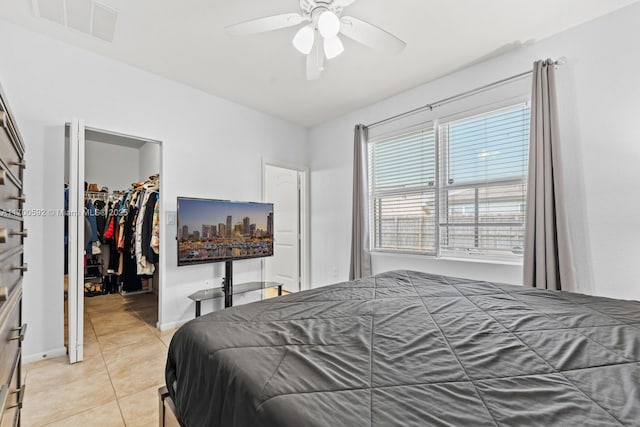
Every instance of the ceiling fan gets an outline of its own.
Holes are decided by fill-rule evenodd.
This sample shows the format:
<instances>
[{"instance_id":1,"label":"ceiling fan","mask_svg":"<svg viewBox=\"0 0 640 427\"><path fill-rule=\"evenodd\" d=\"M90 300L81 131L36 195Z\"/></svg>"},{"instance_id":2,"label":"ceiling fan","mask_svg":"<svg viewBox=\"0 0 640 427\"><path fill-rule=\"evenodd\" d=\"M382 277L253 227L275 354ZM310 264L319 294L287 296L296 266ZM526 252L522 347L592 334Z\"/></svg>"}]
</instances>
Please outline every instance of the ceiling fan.
<instances>
[{"instance_id":1,"label":"ceiling fan","mask_svg":"<svg viewBox=\"0 0 640 427\"><path fill-rule=\"evenodd\" d=\"M226 27L227 32L232 35L243 35L259 33L305 24L297 33L293 40L294 47L303 54L307 55L306 71L308 80L314 80L319 79L324 68L325 59L332 59L340 55L344 50L344 46L339 36L341 34L369 47L396 54L402 51L407 44L395 36L374 25L350 16L342 16L343 9L351 4L356 0L300 0L300 12L277 15L248 21Z\"/></svg>"}]
</instances>

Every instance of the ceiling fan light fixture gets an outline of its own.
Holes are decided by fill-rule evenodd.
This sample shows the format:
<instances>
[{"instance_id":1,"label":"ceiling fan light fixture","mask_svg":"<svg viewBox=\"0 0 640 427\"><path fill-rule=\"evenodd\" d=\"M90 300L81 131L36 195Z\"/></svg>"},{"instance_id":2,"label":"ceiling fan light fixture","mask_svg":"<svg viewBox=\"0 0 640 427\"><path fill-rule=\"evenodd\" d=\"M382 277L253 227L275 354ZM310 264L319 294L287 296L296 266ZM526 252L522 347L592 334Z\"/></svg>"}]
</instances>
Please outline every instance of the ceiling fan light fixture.
<instances>
[{"instance_id":1,"label":"ceiling fan light fixture","mask_svg":"<svg viewBox=\"0 0 640 427\"><path fill-rule=\"evenodd\" d=\"M339 37L335 36L333 37L324 39L324 47L325 55L327 59L332 59L338 56L344 52L344 46L342 42Z\"/></svg>"},{"instance_id":2,"label":"ceiling fan light fixture","mask_svg":"<svg viewBox=\"0 0 640 427\"><path fill-rule=\"evenodd\" d=\"M307 55L311 52L315 39L315 30L310 26L304 26L298 31L293 40L293 44L296 49L301 53Z\"/></svg>"},{"instance_id":3,"label":"ceiling fan light fixture","mask_svg":"<svg viewBox=\"0 0 640 427\"><path fill-rule=\"evenodd\" d=\"M300 0L299 12L274 15L242 22L226 27L228 35L244 35L262 33L281 29L294 27L298 29L292 40L293 47L306 56L306 74L308 80L316 80L320 78L326 60L335 58L343 53L345 49L342 39L343 36L363 45L392 54L399 54L406 46L405 42L381 28L367 22L351 16L343 16L343 10L357 0ZM37 0L38 2L53 1L55 0ZM74 1L99 1L97 0L73 0Z\"/></svg>"},{"instance_id":4,"label":"ceiling fan light fixture","mask_svg":"<svg viewBox=\"0 0 640 427\"><path fill-rule=\"evenodd\" d=\"M335 37L339 33L341 24L340 20L336 14L332 11L326 10L320 16L318 20L318 29L321 35L326 39Z\"/></svg>"}]
</instances>

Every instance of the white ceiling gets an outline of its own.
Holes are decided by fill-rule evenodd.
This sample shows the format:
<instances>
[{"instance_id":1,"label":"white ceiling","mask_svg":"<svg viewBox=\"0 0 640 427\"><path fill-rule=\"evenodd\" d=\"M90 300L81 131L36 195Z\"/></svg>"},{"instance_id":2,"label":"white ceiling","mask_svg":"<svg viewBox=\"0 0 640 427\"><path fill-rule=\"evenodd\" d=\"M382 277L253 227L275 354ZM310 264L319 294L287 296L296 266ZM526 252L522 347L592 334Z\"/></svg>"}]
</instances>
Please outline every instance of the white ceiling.
<instances>
[{"instance_id":1,"label":"white ceiling","mask_svg":"<svg viewBox=\"0 0 640 427\"><path fill-rule=\"evenodd\" d=\"M409 44L400 56L389 56L345 39L345 54L328 62L321 80L307 81L305 75L305 59L291 44L296 28L243 37L228 37L223 28L231 24L264 16L298 11L299 0L97 0L119 12L112 44L34 16L30 0L0 0L0 17L30 29L245 105L255 108L304 126L311 126L419 85L482 59L529 42L542 39L630 4L638 0L361 0L345 9L345 13L373 23L396 35Z\"/></svg>"}]
</instances>

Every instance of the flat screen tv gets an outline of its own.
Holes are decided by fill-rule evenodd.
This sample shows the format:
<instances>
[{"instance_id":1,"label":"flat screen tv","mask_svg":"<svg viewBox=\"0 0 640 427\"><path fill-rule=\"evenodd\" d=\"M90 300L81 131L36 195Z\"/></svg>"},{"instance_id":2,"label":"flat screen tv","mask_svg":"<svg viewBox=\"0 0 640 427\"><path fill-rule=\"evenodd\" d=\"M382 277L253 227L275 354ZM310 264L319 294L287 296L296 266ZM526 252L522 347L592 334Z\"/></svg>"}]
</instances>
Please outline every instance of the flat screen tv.
<instances>
[{"instance_id":1,"label":"flat screen tv","mask_svg":"<svg viewBox=\"0 0 640 427\"><path fill-rule=\"evenodd\" d=\"M177 201L178 243L178 266L238 260L273 256L273 204L267 203L240 202L221 200L178 197Z\"/></svg>"}]
</instances>

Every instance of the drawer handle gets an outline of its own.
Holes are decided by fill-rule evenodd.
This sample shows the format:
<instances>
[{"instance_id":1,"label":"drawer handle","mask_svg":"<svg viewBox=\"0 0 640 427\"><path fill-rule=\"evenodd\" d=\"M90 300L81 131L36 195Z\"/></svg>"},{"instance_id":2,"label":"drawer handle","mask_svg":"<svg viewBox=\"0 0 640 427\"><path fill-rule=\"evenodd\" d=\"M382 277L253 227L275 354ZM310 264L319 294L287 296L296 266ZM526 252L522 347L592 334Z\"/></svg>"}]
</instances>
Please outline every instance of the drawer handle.
<instances>
[{"instance_id":1,"label":"drawer handle","mask_svg":"<svg viewBox=\"0 0 640 427\"><path fill-rule=\"evenodd\" d=\"M5 244L7 241L9 236L21 236L25 239L28 235L28 230L26 229L22 230L24 231L19 231L9 230L5 228L0 228L0 244Z\"/></svg>"},{"instance_id":2,"label":"drawer handle","mask_svg":"<svg viewBox=\"0 0 640 427\"><path fill-rule=\"evenodd\" d=\"M0 287L0 302L4 302L8 300L8 287Z\"/></svg>"},{"instance_id":3,"label":"drawer handle","mask_svg":"<svg viewBox=\"0 0 640 427\"><path fill-rule=\"evenodd\" d=\"M13 200L17 200L23 202L27 201L26 200L26 196L23 194L24 195L14 196L9 196L8 199Z\"/></svg>"},{"instance_id":4,"label":"drawer handle","mask_svg":"<svg viewBox=\"0 0 640 427\"><path fill-rule=\"evenodd\" d=\"M0 170L0 185L5 185L5 171L1 169Z\"/></svg>"},{"instance_id":5,"label":"drawer handle","mask_svg":"<svg viewBox=\"0 0 640 427\"><path fill-rule=\"evenodd\" d=\"M9 234L11 236L21 236L25 238L28 237L28 231L29 230L25 229L22 231L10 231Z\"/></svg>"},{"instance_id":6,"label":"drawer handle","mask_svg":"<svg viewBox=\"0 0 640 427\"><path fill-rule=\"evenodd\" d=\"M16 166L17 166L22 169L26 169L26 161L24 160L22 161L8 161L9 165Z\"/></svg>"},{"instance_id":7,"label":"drawer handle","mask_svg":"<svg viewBox=\"0 0 640 427\"><path fill-rule=\"evenodd\" d=\"M25 394L26 385L24 384L19 388L12 392L10 393L13 394L18 394L17 403L7 407L7 409L11 409L16 408L22 409L23 403L23 401Z\"/></svg>"},{"instance_id":8,"label":"drawer handle","mask_svg":"<svg viewBox=\"0 0 640 427\"><path fill-rule=\"evenodd\" d=\"M10 341L16 340L23 341L26 333L27 328L27 324L26 323L21 326L22 327L15 328L11 331L18 332L19 332L19 334L13 337L9 338L9 342Z\"/></svg>"},{"instance_id":9,"label":"drawer handle","mask_svg":"<svg viewBox=\"0 0 640 427\"><path fill-rule=\"evenodd\" d=\"M12 271L13 270L20 270L24 272L28 271L28 265L29 264L25 263L22 265L13 265L10 267Z\"/></svg>"}]
</instances>

